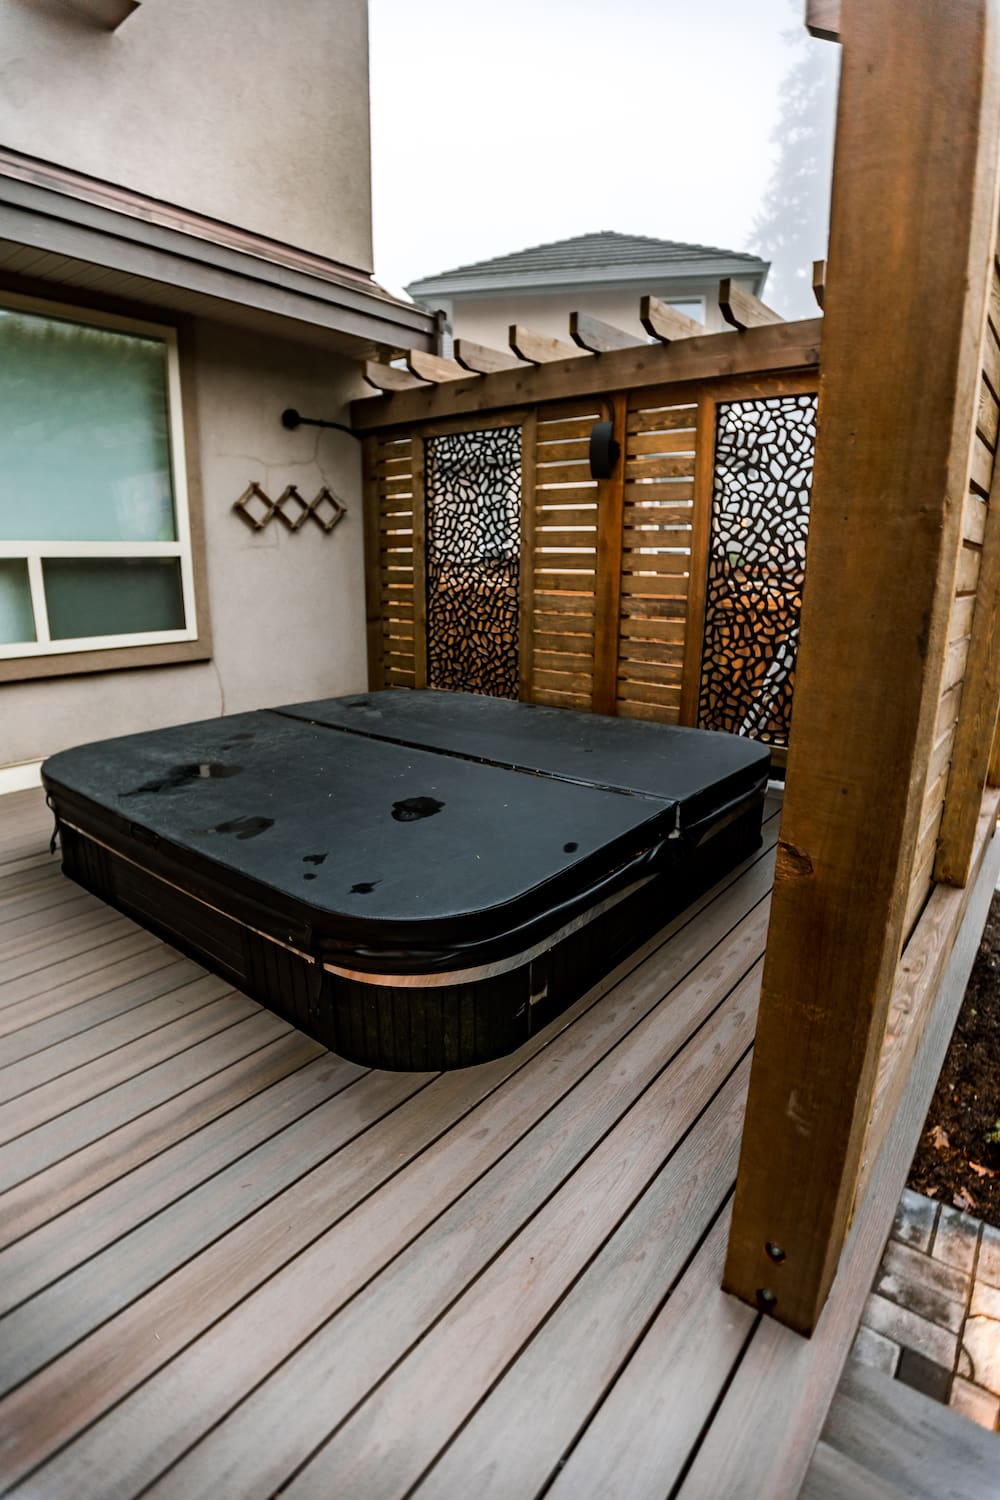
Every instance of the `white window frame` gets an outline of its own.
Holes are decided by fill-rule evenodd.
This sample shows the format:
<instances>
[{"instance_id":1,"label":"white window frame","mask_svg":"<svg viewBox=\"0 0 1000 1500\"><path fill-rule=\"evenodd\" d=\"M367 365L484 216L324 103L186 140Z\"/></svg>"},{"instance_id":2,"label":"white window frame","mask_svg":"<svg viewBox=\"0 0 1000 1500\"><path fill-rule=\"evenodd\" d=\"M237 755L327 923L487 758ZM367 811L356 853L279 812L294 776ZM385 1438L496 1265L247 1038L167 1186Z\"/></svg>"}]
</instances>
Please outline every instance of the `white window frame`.
<instances>
[{"instance_id":1,"label":"white window frame","mask_svg":"<svg viewBox=\"0 0 1000 1500\"><path fill-rule=\"evenodd\" d=\"M701 310L701 317L698 321L705 325L707 316L706 299L703 295L684 296L678 295L672 297L668 296L662 299L669 305L680 310L682 305L688 306L699 305Z\"/></svg>"},{"instance_id":2,"label":"white window frame","mask_svg":"<svg viewBox=\"0 0 1000 1500\"><path fill-rule=\"evenodd\" d=\"M22 311L88 326L153 337L162 342L166 348L168 437L177 540L172 542L8 541L0 537L0 560L26 560L37 639L33 642L0 644L0 661L196 641L198 636L177 330L170 326L0 290L0 308ZM185 627L178 630L140 632L51 640L43 580L43 560L55 558L87 559L142 558L179 558Z\"/></svg>"}]
</instances>

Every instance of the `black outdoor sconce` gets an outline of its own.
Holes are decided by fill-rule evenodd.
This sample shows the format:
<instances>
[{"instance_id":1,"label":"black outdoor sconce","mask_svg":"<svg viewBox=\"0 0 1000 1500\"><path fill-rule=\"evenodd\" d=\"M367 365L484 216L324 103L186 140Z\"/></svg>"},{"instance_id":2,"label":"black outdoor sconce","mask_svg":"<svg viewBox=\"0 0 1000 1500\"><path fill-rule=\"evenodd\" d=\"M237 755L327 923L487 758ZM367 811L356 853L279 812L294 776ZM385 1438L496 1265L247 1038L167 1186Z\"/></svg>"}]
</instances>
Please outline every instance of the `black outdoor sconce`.
<instances>
[{"instance_id":1,"label":"black outdoor sconce","mask_svg":"<svg viewBox=\"0 0 1000 1500\"><path fill-rule=\"evenodd\" d=\"M603 479L610 478L620 458L620 444L613 435L613 423L609 421L601 421L594 424L590 435L589 456L590 473L594 479Z\"/></svg>"},{"instance_id":2,"label":"black outdoor sconce","mask_svg":"<svg viewBox=\"0 0 1000 1500\"><path fill-rule=\"evenodd\" d=\"M287 408L281 414L281 424L288 430L294 430L303 425L339 430L360 440L360 436L349 427L344 424L334 421L304 417L295 408Z\"/></svg>"}]
</instances>

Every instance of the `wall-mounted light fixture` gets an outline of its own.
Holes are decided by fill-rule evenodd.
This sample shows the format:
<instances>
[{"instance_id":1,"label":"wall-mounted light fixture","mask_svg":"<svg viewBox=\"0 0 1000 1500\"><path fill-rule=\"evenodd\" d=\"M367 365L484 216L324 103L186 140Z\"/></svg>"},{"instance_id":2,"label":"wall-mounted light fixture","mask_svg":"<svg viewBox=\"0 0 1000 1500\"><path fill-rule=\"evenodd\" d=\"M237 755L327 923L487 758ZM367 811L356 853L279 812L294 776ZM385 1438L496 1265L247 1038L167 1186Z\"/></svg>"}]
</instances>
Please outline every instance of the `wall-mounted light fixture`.
<instances>
[{"instance_id":1,"label":"wall-mounted light fixture","mask_svg":"<svg viewBox=\"0 0 1000 1500\"><path fill-rule=\"evenodd\" d=\"M619 460L621 451L620 444L613 434L613 423L609 421L601 421L594 424L590 435L589 460L591 476L596 479L605 479L611 476Z\"/></svg>"},{"instance_id":2,"label":"wall-mounted light fixture","mask_svg":"<svg viewBox=\"0 0 1000 1500\"><path fill-rule=\"evenodd\" d=\"M346 433L360 440L359 434L356 433L347 425L334 421L304 417L295 408L286 408L281 415L281 423L287 430L294 430L303 425L307 425L338 430Z\"/></svg>"}]
</instances>

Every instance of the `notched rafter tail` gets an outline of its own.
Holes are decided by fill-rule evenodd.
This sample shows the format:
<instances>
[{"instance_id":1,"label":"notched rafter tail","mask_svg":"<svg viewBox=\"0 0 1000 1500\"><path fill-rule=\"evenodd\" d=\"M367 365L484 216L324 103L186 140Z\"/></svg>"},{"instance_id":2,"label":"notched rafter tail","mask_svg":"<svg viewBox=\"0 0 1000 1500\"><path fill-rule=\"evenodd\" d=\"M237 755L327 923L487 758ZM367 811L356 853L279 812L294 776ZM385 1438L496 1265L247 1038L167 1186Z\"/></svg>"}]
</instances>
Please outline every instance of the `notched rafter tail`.
<instances>
[{"instance_id":1,"label":"notched rafter tail","mask_svg":"<svg viewBox=\"0 0 1000 1500\"><path fill-rule=\"evenodd\" d=\"M365 361L362 372L364 380L377 391L384 392L402 391L424 387L429 383L404 369L374 361Z\"/></svg>"},{"instance_id":2,"label":"notched rafter tail","mask_svg":"<svg viewBox=\"0 0 1000 1500\"><path fill-rule=\"evenodd\" d=\"M760 299L735 283L731 277L720 280L718 299L723 318L739 332L745 332L748 328L785 322L780 314L765 305Z\"/></svg>"},{"instance_id":3,"label":"notched rafter tail","mask_svg":"<svg viewBox=\"0 0 1000 1500\"><path fill-rule=\"evenodd\" d=\"M841 0L806 0L805 27L814 38L839 43L841 39Z\"/></svg>"},{"instance_id":4,"label":"notched rafter tail","mask_svg":"<svg viewBox=\"0 0 1000 1500\"><path fill-rule=\"evenodd\" d=\"M480 374L488 374L520 366L522 362L516 355L508 351L497 350L465 338L456 338L454 342L454 360L467 371Z\"/></svg>"},{"instance_id":5,"label":"notched rafter tail","mask_svg":"<svg viewBox=\"0 0 1000 1500\"><path fill-rule=\"evenodd\" d=\"M409 350L405 356L406 365L410 372L422 380L435 384L456 379L470 379L470 372L455 361L425 351Z\"/></svg>"},{"instance_id":6,"label":"notched rafter tail","mask_svg":"<svg viewBox=\"0 0 1000 1500\"><path fill-rule=\"evenodd\" d=\"M574 311L570 313L569 327L572 340L580 348L596 355L618 349L640 346L645 342L635 335L581 311Z\"/></svg>"},{"instance_id":7,"label":"notched rafter tail","mask_svg":"<svg viewBox=\"0 0 1000 1500\"><path fill-rule=\"evenodd\" d=\"M544 364L575 357L586 357L587 352L572 344L515 323L509 327L509 339L510 347L521 360L533 364Z\"/></svg>"},{"instance_id":8,"label":"notched rafter tail","mask_svg":"<svg viewBox=\"0 0 1000 1500\"><path fill-rule=\"evenodd\" d=\"M827 272L827 262L824 258L814 261L812 265L812 288L815 299L819 307L822 311L825 305L825 291Z\"/></svg>"},{"instance_id":9,"label":"notched rafter tail","mask_svg":"<svg viewBox=\"0 0 1000 1500\"><path fill-rule=\"evenodd\" d=\"M676 340L705 334L706 330L703 325L653 295L644 295L640 302L640 321L649 335L663 344L668 344Z\"/></svg>"}]
</instances>

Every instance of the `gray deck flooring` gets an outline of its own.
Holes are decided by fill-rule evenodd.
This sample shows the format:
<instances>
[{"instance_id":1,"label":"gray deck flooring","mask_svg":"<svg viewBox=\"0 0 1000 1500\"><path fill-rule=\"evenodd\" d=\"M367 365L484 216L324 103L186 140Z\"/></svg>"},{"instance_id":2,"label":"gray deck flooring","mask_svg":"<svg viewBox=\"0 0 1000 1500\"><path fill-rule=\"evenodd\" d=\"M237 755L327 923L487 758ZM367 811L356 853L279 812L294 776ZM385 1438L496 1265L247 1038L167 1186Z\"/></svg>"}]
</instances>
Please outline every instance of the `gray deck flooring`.
<instances>
[{"instance_id":1,"label":"gray deck flooring","mask_svg":"<svg viewBox=\"0 0 1000 1500\"><path fill-rule=\"evenodd\" d=\"M762 850L511 1058L449 1075L390 1074L347 1064L61 878L47 849L49 826L40 793L0 798L0 1482L23 1496L103 1500L139 1496L434 1497L510 1498L796 1496L857 1323L860 1302L831 1305L821 1335L807 1343L719 1290L749 1068L778 820L773 803Z\"/></svg>"}]
</instances>

